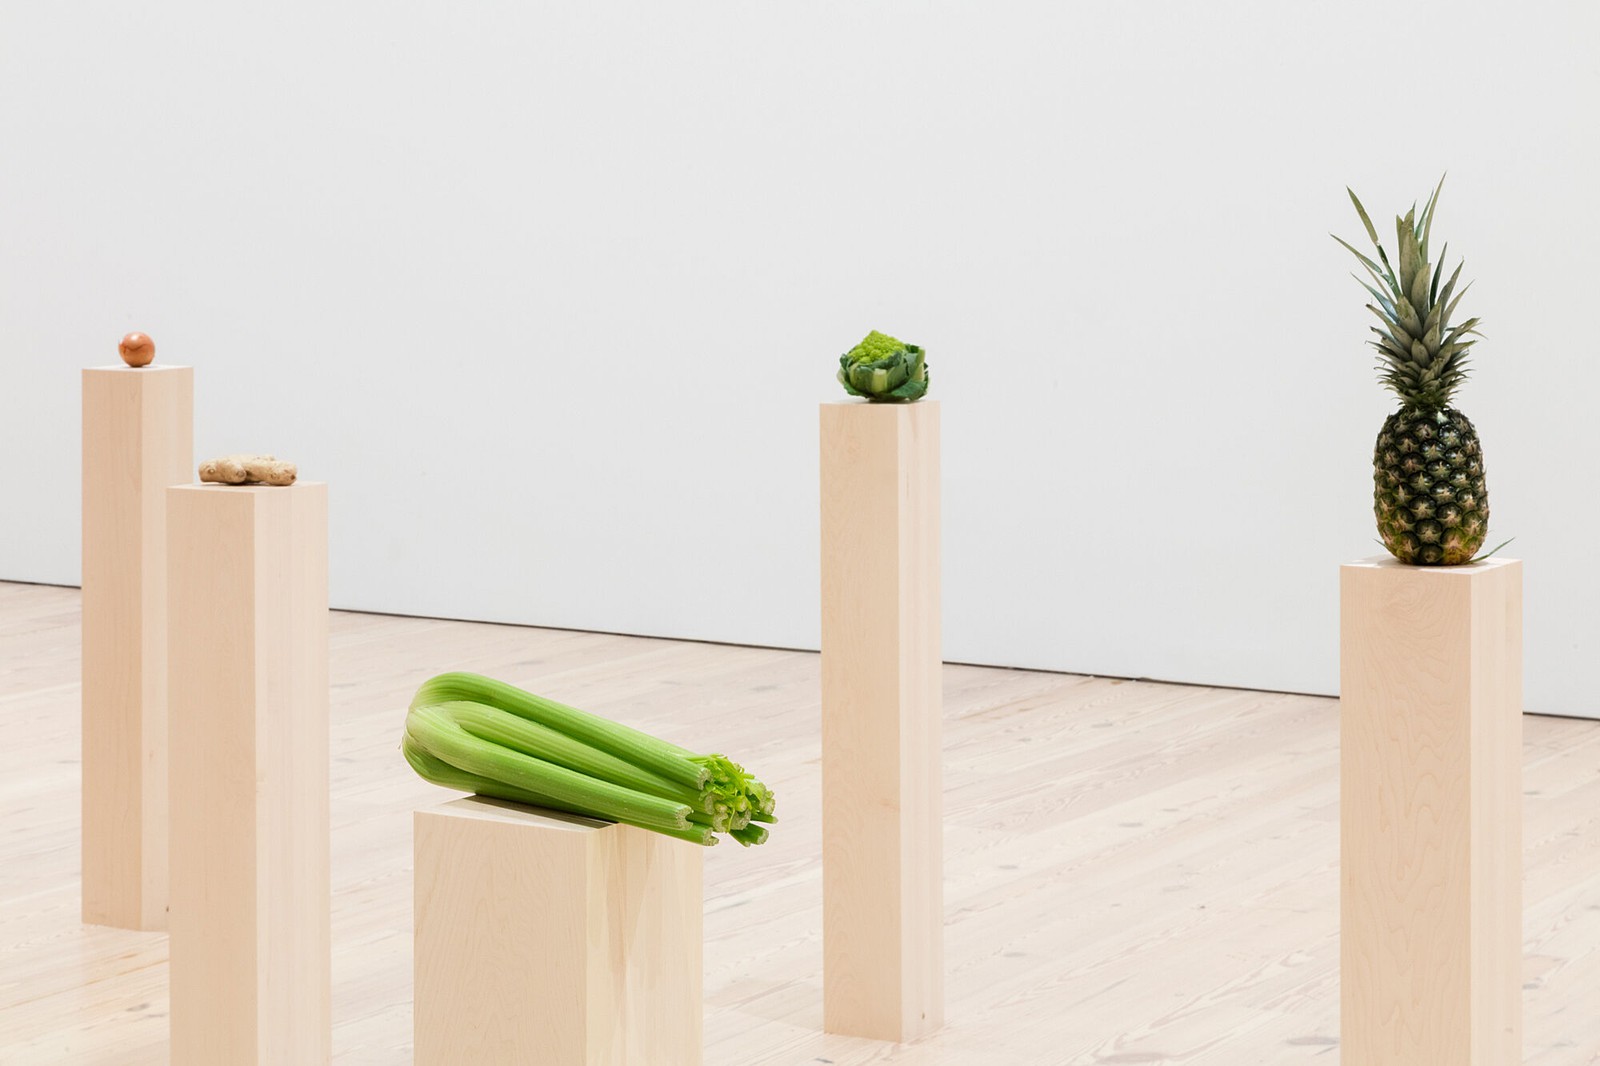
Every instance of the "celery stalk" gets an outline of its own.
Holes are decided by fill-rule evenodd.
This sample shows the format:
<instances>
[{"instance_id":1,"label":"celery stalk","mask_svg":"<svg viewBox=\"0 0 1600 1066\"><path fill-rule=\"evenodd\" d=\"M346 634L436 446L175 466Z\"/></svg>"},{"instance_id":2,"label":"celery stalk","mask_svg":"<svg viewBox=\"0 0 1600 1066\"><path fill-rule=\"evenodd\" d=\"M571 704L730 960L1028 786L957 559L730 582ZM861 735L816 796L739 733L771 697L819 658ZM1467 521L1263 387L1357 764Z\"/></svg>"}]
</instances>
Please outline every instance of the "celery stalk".
<instances>
[{"instance_id":1,"label":"celery stalk","mask_svg":"<svg viewBox=\"0 0 1600 1066\"><path fill-rule=\"evenodd\" d=\"M561 804L547 796L510 786L460 770L431 755L407 733L402 740L402 750L408 762L421 777L435 784L484 796L533 806L565 810L574 813L609 821L595 812ZM685 829L668 829L651 827L653 831L705 846L715 846L717 838L709 826L692 824Z\"/></svg>"},{"instance_id":2,"label":"celery stalk","mask_svg":"<svg viewBox=\"0 0 1600 1066\"><path fill-rule=\"evenodd\" d=\"M425 751L462 770L550 798L565 808L569 804L613 820L649 828L686 829L691 809L686 805L627 789L474 737L435 707L415 707L408 713L406 730Z\"/></svg>"},{"instance_id":3,"label":"celery stalk","mask_svg":"<svg viewBox=\"0 0 1600 1066\"><path fill-rule=\"evenodd\" d=\"M715 843L717 833L727 833L746 846L766 841L769 832L759 824L776 822L773 792L724 754L699 755L625 726L475 674L449 672L422 684L407 714L402 753L420 776L442 785L498 798L624 822L702 844Z\"/></svg>"},{"instance_id":4,"label":"celery stalk","mask_svg":"<svg viewBox=\"0 0 1600 1066\"><path fill-rule=\"evenodd\" d=\"M697 789L706 781L707 771L682 754L682 750L638 730L529 693L510 685L479 675L458 672L440 675L423 684L414 698L413 705L462 700L488 704L558 731L584 743L608 752L666 778Z\"/></svg>"},{"instance_id":5,"label":"celery stalk","mask_svg":"<svg viewBox=\"0 0 1600 1066\"><path fill-rule=\"evenodd\" d=\"M470 734L557 765L634 790L671 799L698 809L704 798L702 793L640 768L624 760L553 730L495 707L468 701L451 701L435 705Z\"/></svg>"}]
</instances>

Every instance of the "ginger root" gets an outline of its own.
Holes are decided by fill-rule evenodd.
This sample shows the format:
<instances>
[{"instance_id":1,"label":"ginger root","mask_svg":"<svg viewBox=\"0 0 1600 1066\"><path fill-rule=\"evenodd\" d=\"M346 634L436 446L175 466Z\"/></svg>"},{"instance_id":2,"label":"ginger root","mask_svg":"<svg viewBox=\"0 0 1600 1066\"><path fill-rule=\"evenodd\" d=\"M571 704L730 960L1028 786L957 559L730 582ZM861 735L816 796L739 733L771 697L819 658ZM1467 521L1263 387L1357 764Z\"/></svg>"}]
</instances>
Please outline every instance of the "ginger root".
<instances>
[{"instance_id":1,"label":"ginger root","mask_svg":"<svg viewBox=\"0 0 1600 1066\"><path fill-rule=\"evenodd\" d=\"M297 469L294 463L275 459L272 455L232 455L202 462L199 467L199 477L202 482L233 484L257 483L279 486L293 485L297 476Z\"/></svg>"}]
</instances>

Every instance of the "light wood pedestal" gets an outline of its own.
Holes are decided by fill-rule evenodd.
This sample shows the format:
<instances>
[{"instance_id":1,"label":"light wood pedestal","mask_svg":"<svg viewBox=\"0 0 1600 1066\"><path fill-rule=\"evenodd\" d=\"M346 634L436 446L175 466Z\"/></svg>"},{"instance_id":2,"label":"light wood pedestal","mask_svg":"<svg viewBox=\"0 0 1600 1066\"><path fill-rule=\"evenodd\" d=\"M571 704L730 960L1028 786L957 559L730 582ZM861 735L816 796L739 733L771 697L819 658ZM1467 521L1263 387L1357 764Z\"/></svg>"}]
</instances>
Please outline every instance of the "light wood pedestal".
<instances>
[{"instance_id":1,"label":"light wood pedestal","mask_svg":"<svg viewBox=\"0 0 1600 1066\"><path fill-rule=\"evenodd\" d=\"M175 1066L320 1066L331 1057L331 1022L327 486L301 482L289 487L194 485L168 489L171 751L171 904L170 923L171 1061Z\"/></svg>"},{"instance_id":2,"label":"light wood pedestal","mask_svg":"<svg viewBox=\"0 0 1600 1066\"><path fill-rule=\"evenodd\" d=\"M1518 561L1494 559L1464 567L1410 567L1386 559L1347 564L1341 570L1341 649L1342 1034L1340 1060L1346 1066L1514 1066L1521 1061L1521 862L1522 565Z\"/></svg>"},{"instance_id":3,"label":"light wood pedestal","mask_svg":"<svg viewBox=\"0 0 1600 1066\"><path fill-rule=\"evenodd\" d=\"M935 400L910 404L829 403L821 405L821 646L824 936L824 1027L828 1032L905 1042L937 1029L943 1022L943 964L939 407Z\"/></svg>"},{"instance_id":4,"label":"light wood pedestal","mask_svg":"<svg viewBox=\"0 0 1600 1066\"><path fill-rule=\"evenodd\" d=\"M636 828L470 796L415 813L415 1061L418 1066L699 1066L702 1060L703 848Z\"/></svg>"},{"instance_id":5,"label":"light wood pedestal","mask_svg":"<svg viewBox=\"0 0 1600 1066\"><path fill-rule=\"evenodd\" d=\"M84 922L141 930L166 929L168 854L167 762L166 487L193 480L193 369L168 366L85 368L82 377L82 912Z\"/></svg>"}]
</instances>

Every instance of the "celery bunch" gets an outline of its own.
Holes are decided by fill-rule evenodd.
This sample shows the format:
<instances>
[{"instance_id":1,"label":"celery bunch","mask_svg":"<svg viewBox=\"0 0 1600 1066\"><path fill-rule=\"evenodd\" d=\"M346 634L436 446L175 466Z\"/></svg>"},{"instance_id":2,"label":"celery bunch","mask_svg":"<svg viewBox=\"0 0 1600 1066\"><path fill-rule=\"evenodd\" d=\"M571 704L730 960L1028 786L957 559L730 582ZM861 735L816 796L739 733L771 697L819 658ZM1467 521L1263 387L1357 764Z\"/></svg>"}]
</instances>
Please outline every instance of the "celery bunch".
<instances>
[{"instance_id":1,"label":"celery bunch","mask_svg":"<svg viewBox=\"0 0 1600 1066\"><path fill-rule=\"evenodd\" d=\"M763 824L776 821L773 793L723 754L699 755L613 721L540 697L499 681L471 673L445 673L425 682L415 695L407 715L401 749L413 770L433 783L486 796L577 813L637 826L704 845L715 844L721 832L747 846L765 842L769 833Z\"/></svg>"}]
</instances>

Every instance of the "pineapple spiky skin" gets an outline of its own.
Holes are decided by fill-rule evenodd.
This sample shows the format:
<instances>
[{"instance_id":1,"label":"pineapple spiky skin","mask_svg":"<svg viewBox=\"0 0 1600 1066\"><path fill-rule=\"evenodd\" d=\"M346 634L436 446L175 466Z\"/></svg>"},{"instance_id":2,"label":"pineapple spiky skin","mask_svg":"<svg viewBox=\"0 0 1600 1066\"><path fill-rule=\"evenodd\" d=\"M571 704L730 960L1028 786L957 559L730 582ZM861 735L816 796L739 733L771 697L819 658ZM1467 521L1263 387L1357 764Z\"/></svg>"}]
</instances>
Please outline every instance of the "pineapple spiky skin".
<instances>
[{"instance_id":1,"label":"pineapple spiky skin","mask_svg":"<svg viewBox=\"0 0 1600 1066\"><path fill-rule=\"evenodd\" d=\"M1466 416L1455 409L1406 406L1388 416L1380 432L1374 452L1374 504L1379 532L1385 546L1401 562L1414 565L1460 565L1472 561L1482 547L1488 531L1489 505L1481 444L1474 426Z\"/></svg>"}]
</instances>

